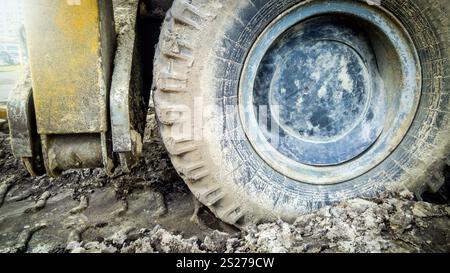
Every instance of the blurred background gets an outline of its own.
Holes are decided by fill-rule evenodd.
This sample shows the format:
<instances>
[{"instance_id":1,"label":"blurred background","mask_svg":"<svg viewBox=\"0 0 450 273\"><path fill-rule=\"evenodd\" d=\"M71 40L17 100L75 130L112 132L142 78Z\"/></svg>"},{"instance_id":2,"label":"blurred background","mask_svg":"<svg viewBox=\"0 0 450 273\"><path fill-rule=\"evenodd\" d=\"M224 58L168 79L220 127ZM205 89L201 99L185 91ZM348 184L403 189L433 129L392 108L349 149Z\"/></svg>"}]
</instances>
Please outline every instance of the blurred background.
<instances>
[{"instance_id":1,"label":"blurred background","mask_svg":"<svg viewBox=\"0 0 450 273\"><path fill-rule=\"evenodd\" d=\"M27 55L23 22L22 1L18 0L0 0L0 107L5 105L9 94L14 88L21 69L22 64L26 63Z\"/></svg>"}]
</instances>

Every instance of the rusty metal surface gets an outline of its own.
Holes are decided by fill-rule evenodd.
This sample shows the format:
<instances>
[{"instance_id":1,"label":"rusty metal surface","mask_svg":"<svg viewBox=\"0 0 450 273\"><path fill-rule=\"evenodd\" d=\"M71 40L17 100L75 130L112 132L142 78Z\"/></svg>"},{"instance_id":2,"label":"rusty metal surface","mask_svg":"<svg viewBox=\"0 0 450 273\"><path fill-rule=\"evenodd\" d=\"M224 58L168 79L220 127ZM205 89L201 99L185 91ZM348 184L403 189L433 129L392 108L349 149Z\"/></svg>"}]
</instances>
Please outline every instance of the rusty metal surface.
<instances>
[{"instance_id":1,"label":"rusty metal surface","mask_svg":"<svg viewBox=\"0 0 450 273\"><path fill-rule=\"evenodd\" d=\"M37 129L39 134L59 134L104 132L108 130L107 114L106 107L114 48L114 24L110 24L112 17L112 1L95 0L69 1L36 0L34 1L24 1L27 35L33 83L33 93L36 112Z\"/></svg>"},{"instance_id":2,"label":"rusty metal surface","mask_svg":"<svg viewBox=\"0 0 450 273\"><path fill-rule=\"evenodd\" d=\"M77 135L60 135L49 138L43 138L44 147L47 152L44 156L48 174L52 176L58 176L62 171L72 169L93 168L102 167L103 160L101 139L98 134L81 134Z\"/></svg>"},{"instance_id":3,"label":"rusty metal surface","mask_svg":"<svg viewBox=\"0 0 450 273\"><path fill-rule=\"evenodd\" d=\"M136 0L135 6L130 4L132 10L128 19L130 22L125 29L120 29L117 49L115 57L115 63L112 81L110 97L111 129L113 152L117 154L123 171L129 172L138 160L140 156L142 144L142 136L144 132L146 112L146 104L144 103L142 73L142 65L139 53L140 43L137 36L138 12L139 7Z\"/></svg>"},{"instance_id":4,"label":"rusty metal surface","mask_svg":"<svg viewBox=\"0 0 450 273\"><path fill-rule=\"evenodd\" d=\"M34 120L34 111L30 73L28 69L24 69L22 76L16 87L10 95L7 107L9 127L10 131L12 151L17 158L21 158L27 171L34 176L43 174L45 171L42 160L40 140L36 132L36 126Z\"/></svg>"},{"instance_id":5,"label":"rusty metal surface","mask_svg":"<svg viewBox=\"0 0 450 273\"><path fill-rule=\"evenodd\" d=\"M30 72L24 72L24 76L20 80L15 90L10 95L8 105L9 122L10 130L12 151L16 157L32 157L32 141L31 123L30 121L32 113L31 109L32 105L32 92L31 79L26 75Z\"/></svg>"},{"instance_id":6,"label":"rusty metal surface","mask_svg":"<svg viewBox=\"0 0 450 273\"><path fill-rule=\"evenodd\" d=\"M138 91L133 89L133 83L130 81L133 69L133 55L136 45L136 35L134 31L129 31L124 37L118 45L115 59L115 63L111 87L110 100L112 136L113 140L113 152L127 152L132 150L132 144L130 131L132 128L131 113L134 109L131 109L130 101L131 93ZM136 25L136 17L130 19L134 21L133 25ZM136 6L136 14L137 12L137 4Z\"/></svg>"},{"instance_id":7,"label":"rusty metal surface","mask_svg":"<svg viewBox=\"0 0 450 273\"><path fill-rule=\"evenodd\" d=\"M117 49L114 17L111 1L97 0L73 1L57 1L40 0L26 2L25 6L27 21L28 44L30 53L31 78L27 83L27 100L22 97L13 102L15 109L22 107L21 103L27 103L30 108L36 110L23 113L24 117L12 130L17 133L13 137L17 147L14 152L16 157L20 157L32 175L35 161L30 159L35 153L33 149L39 145L40 161L49 175L55 177L67 169L104 167L108 174L112 174L115 164L119 162L123 171L129 172L138 160L142 150L142 137L145 128L146 106L143 95L142 66L139 53L140 43L137 37L137 28L138 0L132 7L132 17L128 16L126 25L119 21L119 45ZM36 119L36 126L16 129ZM113 59L116 63L113 69Z\"/></svg>"},{"instance_id":8,"label":"rusty metal surface","mask_svg":"<svg viewBox=\"0 0 450 273\"><path fill-rule=\"evenodd\" d=\"M40 174L43 165L50 176L57 176L64 170L76 168L104 167L109 174L113 168L108 106L109 93L111 82L113 60L116 46L116 40L112 1L100 0L66 1L38 0L34 1L24 1L24 6L31 74L31 80L27 78L20 91L15 93L10 104L11 131L13 151L16 157L21 158L31 175Z\"/></svg>"}]
</instances>

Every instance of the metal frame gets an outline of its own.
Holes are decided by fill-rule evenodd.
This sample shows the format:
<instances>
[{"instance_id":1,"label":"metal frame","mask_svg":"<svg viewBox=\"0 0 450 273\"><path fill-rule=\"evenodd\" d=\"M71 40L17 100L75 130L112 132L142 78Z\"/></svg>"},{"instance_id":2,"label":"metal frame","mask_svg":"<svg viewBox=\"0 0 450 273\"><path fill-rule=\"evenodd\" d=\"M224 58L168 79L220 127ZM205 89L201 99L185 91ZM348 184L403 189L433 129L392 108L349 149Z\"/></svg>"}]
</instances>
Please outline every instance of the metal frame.
<instances>
[{"instance_id":1,"label":"metal frame","mask_svg":"<svg viewBox=\"0 0 450 273\"><path fill-rule=\"evenodd\" d=\"M104 167L107 174L112 174L119 161L124 171L129 171L140 156L143 130L136 126L135 118L147 110L143 102L140 78L141 73L135 69L134 63L138 57L136 46L131 50L124 50L131 43L136 43L136 35L131 35L128 40L120 45L116 55L116 37L112 1L102 0L64 1L44 0L24 1L31 75L27 75L21 80L8 105L12 148L14 155L23 160L25 166L32 175L40 175L45 171L51 176L58 176L65 170L77 168L87 168ZM142 102L138 108L133 107L134 100ZM136 4L136 17L139 10ZM110 109L115 112L110 116ZM114 58L117 65L114 69Z\"/></svg>"}]
</instances>

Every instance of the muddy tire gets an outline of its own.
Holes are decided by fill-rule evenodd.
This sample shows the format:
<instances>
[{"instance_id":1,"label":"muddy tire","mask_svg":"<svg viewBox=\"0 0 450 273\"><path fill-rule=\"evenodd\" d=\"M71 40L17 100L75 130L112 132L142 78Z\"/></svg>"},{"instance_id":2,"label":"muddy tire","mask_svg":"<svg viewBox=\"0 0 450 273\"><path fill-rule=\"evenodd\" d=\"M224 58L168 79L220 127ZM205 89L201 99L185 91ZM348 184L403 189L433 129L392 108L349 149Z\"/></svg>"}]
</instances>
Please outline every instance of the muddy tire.
<instances>
[{"instance_id":1,"label":"muddy tire","mask_svg":"<svg viewBox=\"0 0 450 273\"><path fill-rule=\"evenodd\" d=\"M163 140L175 167L195 196L223 221L240 226L258 221L279 218L290 221L300 215L341 200L357 197L370 197L386 190L410 189L419 196L425 191L437 191L444 181L442 170L449 161L450 137L450 25L448 0L400 0L381 1L381 5L359 1L246 0L242 1L176 0L164 21L154 64L154 101ZM269 109L264 115L256 107L267 103ZM326 67L318 64L325 55L329 61ZM272 143L275 136L280 136L276 144ZM270 131L278 126L277 135Z\"/></svg>"}]
</instances>

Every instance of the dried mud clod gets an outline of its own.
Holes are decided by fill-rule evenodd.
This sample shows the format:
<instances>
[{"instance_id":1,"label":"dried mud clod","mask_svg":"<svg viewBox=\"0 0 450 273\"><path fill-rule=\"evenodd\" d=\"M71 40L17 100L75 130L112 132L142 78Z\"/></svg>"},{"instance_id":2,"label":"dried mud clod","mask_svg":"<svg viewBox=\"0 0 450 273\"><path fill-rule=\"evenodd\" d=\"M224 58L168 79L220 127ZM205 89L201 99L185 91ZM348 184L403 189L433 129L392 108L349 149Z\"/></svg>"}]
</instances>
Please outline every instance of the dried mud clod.
<instances>
[{"instance_id":1,"label":"dried mud clod","mask_svg":"<svg viewBox=\"0 0 450 273\"><path fill-rule=\"evenodd\" d=\"M8 202L14 203L15 202L23 201L23 200L27 199L34 194L35 191L32 189L30 188L23 191L17 195L13 196L12 197L8 199Z\"/></svg>"},{"instance_id":2,"label":"dried mud clod","mask_svg":"<svg viewBox=\"0 0 450 273\"><path fill-rule=\"evenodd\" d=\"M157 209L156 210L153 214L152 216L155 217L161 217L167 214L168 210L166 205L165 203L164 196L159 192L152 191L151 193L152 197L152 201L153 199L155 203Z\"/></svg>"},{"instance_id":3,"label":"dried mud clod","mask_svg":"<svg viewBox=\"0 0 450 273\"><path fill-rule=\"evenodd\" d=\"M79 215L75 216L71 216L67 219L65 224L65 228L70 230L69 234L67 238L67 243L66 250L72 250L80 246L80 242L82 241L82 234L88 230L89 228L93 227L93 224L89 221L87 217L83 215Z\"/></svg>"},{"instance_id":4,"label":"dried mud clod","mask_svg":"<svg viewBox=\"0 0 450 273\"><path fill-rule=\"evenodd\" d=\"M80 199L80 202L78 206L74 208L69 211L69 214L77 214L82 212L88 208L89 202L88 197L84 196L83 195Z\"/></svg>"},{"instance_id":5,"label":"dried mud clod","mask_svg":"<svg viewBox=\"0 0 450 273\"><path fill-rule=\"evenodd\" d=\"M48 226L44 223L40 223L30 228L30 227L25 228L19 235L16 245L13 248L11 252L18 253L25 252L27 249L28 244L32 237L34 233Z\"/></svg>"},{"instance_id":6,"label":"dried mud clod","mask_svg":"<svg viewBox=\"0 0 450 273\"><path fill-rule=\"evenodd\" d=\"M79 242L81 241L83 232L84 232L92 226L85 224L87 225L81 225L72 230L69 234L68 238L68 242Z\"/></svg>"},{"instance_id":7,"label":"dried mud clod","mask_svg":"<svg viewBox=\"0 0 450 273\"><path fill-rule=\"evenodd\" d=\"M110 242L113 244L118 245L123 245L125 241L129 238L130 233L134 232L136 229L136 227L132 226L127 226L115 233L111 236L105 239L105 241Z\"/></svg>"},{"instance_id":8,"label":"dried mud clod","mask_svg":"<svg viewBox=\"0 0 450 273\"><path fill-rule=\"evenodd\" d=\"M14 183L14 182L16 179L15 175L10 177L1 182L0 187L0 206L2 206L5 199L6 195L8 191Z\"/></svg>"},{"instance_id":9,"label":"dried mud clod","mask_svg":"<svg viewBox=\"0 0 450 273\"><path fill-rule=\"evenodd\" d=\"M46 206L47 200L51 197L51 193L48 191L47 191L42 194L34 205L28 208L23 212L26 213L33 213L37 212L41 210Z\"/></svg>"}]
</instances>

